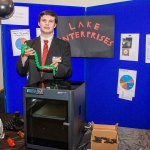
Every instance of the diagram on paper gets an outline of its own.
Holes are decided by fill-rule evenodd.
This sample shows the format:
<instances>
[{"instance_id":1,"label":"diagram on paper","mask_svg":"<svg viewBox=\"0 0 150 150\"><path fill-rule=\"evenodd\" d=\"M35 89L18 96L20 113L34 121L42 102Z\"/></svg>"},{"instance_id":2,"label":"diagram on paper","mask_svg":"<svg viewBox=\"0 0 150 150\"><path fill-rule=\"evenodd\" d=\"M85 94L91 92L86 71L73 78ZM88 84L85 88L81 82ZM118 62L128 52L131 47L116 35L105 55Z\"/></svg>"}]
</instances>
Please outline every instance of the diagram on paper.
<instances>
[{"instance_id":1,"label":"diagram on paper","mask_svg":"<svg viewBox=\"0 0 150 150\"><path fill-rule=\"evenodd\" d=\"M119 69L118 81L118 85L117 94L119 94L119 98L132 101L132 98L135 97L135 93L136 81L137 71L133 70L121 69Z\"/></svg>"}]
</instances>

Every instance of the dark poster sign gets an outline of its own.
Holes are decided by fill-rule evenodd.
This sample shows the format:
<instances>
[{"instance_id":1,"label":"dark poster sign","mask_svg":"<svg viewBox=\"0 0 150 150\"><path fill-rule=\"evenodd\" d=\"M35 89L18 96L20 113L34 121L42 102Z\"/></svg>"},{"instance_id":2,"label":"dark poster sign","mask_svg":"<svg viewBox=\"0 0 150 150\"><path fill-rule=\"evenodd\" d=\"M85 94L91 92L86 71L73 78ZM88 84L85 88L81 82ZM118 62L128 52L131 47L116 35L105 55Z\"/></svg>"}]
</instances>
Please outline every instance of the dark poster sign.
<instances>
[{"instance_id":1,"label":"dark poster sign","mask_svg":"<svg viewBox=\"0 0 150 150\"><path fill-rule=\"evenodd\" d=\"M114 53L114 16L61 16L63 17L59 17L59 19L57 27L57 36L60 38L69 42L71 46L72 57L95 57L112 58Z\"/></svg>"}]
</instances>

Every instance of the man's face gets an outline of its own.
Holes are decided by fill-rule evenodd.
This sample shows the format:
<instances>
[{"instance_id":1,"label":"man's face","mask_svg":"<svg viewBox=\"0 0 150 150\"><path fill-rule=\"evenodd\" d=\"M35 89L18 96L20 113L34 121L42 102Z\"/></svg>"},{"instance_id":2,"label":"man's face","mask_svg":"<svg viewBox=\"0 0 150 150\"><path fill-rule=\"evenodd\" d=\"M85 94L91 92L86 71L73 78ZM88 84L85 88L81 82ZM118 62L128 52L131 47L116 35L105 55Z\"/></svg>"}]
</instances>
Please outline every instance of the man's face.
<instances>
[{"instance_id":1,"label":"man's face","mask_svg":"<svg viewBox=\"0 0 150 150\"><path fill-rule=\"evenodd\" d=\"M55 27L56 27L55 18L55 17L48 15L44 15L44 17L43 15L38 23L39 27L40 25L41 34L48 34L52 35Z\"/></svg>"}]
</instances>

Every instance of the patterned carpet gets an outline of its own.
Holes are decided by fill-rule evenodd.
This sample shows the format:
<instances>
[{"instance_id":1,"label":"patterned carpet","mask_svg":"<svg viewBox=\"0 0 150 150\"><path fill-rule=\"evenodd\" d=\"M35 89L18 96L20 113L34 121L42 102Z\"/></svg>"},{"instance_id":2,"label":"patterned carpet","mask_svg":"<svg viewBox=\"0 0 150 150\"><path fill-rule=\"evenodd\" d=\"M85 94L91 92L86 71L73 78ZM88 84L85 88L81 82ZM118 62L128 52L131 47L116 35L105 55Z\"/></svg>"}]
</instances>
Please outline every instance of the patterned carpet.
<instances>
[{"instance_id":1,"label":"patterned carpet","mask_svg":"<svg viewBox=\"0 0 150 150\"><path fill-rule=\"evenodd\" d=\"M131 128L126 128L120 127L118 128L119 140L119 150L150 150L150 130L135 129Z\"/></svg>"},{"instance_id":2,"label":"patterned carpet","mask_svg":"<svg viewBox=\"0 0 150 150\"><path fill-rule=\"evenodd\" d=\"M118 127L119 146L119 150L150 150L150 130L137 129L131 128ZM90 150L91 147L90 144L91 131L87 131L87 135L86 133L81 144L78 150Z\"/></svg>"},{"instance_id":3,"label":"patterned carpet","mask_svg":"<svg viewBox=\"0 0 150 150\"><path fill-rule=\"evenodd\" d=\"M118 128L119 144L119 150L150 150L150 130L146 130L138 129L128 128L120 127ZM30 149L25 147L24 139L22 139L18 137L16 132L6 132L6 135L8 135L14 139L15 141L16 146L13 148L9 147L5 139L1 140L0 141L0 149L5 150L32 150ZM89 129L85 134L85 135L78 149L76 150L90 150L90 142L91 132Z\"/></svg>"}]
</instances>

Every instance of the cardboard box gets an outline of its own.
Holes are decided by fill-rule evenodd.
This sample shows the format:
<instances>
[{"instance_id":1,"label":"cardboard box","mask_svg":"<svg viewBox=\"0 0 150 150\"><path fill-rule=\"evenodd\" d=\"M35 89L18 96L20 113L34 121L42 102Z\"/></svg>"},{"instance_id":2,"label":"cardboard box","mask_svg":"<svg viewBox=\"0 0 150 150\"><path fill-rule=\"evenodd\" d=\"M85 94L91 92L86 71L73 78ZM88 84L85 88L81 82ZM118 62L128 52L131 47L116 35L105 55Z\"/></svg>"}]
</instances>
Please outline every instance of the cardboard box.
<instances>
[{"instance_id":1,"label":"cardboard box","mask_svg":"<svg viewBox=\"0 0 150 150\"><path fill-rule=\"evenodd\" d=\"M91 150L118 150L118 135L117 131L118 127L118 124L114 125L107 125L97 124L93 124L92 126L93 128L91 136Z\"/></svg>"}]
</instances>

